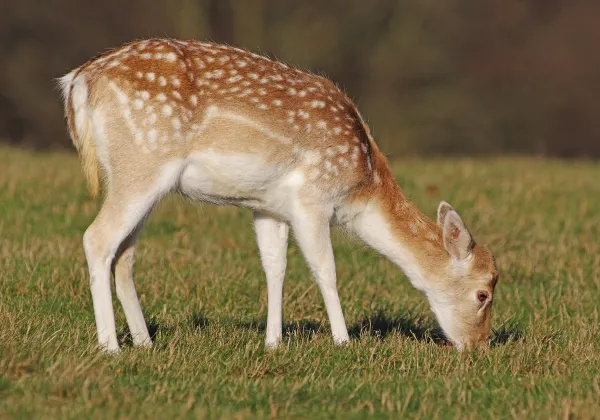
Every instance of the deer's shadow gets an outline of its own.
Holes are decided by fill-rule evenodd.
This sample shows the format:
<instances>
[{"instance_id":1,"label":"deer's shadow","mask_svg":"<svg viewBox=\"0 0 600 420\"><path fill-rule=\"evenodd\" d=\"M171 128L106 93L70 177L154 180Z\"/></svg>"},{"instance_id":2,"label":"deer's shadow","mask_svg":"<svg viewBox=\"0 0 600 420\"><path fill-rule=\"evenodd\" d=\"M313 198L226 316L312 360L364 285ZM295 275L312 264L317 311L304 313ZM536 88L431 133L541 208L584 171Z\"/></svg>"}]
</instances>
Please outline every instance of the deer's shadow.
<instances>
[{"instance_id":1,"label":"deer's shadow","mask_svg":"<svg viewBox=\"0 0 600 420\"><path fill-rule=\"evenodd\" d=\"M367 336L383 340L394 333L419 342L432 342L439 345L449 344L440 328L432 325L427 319L412 316L409 314L391 315L382 311L376 311L349 325L348 331L351 338L356 339ZM320 334L330 334L328 323L308 320L301 320L283 324L283 336L305 339L311 339ZM502 326L499 330L492 329L490 342L491 348L524 339L521 328ZM262 319L254 319L246 322L231 320L225 322L232 327L230 328L255 331L261 334L265 334L266 320ZM162 324L155 318L150 318L147 324L150 335L153 341L159 334L164 337L172 335L176 327L172 325ZM213 323L202 313L198 312L191 315L183 322L195 330L205 330ZM126 326L118 335L120 343L129 347L133 342Z\"/></svg>"}]
</instances>

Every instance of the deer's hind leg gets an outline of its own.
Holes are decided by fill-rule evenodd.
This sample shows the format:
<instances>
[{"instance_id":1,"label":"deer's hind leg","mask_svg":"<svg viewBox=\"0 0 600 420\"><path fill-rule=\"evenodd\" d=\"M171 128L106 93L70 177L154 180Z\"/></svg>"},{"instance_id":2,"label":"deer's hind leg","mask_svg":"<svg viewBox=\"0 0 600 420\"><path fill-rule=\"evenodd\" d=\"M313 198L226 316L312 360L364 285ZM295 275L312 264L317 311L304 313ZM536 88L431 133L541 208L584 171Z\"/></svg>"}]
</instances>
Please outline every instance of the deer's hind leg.
<instances>
[{"instance_id":1,"label":"deer's hind leg","mask_svg":"<svg viewBox=\"0 0 600 420\"><path fill-rule=\"evenodd\" d=\"M114 276L117 296L123 308L127 322L133 341L134 346L138 347L150 347L152 343L151 339L143 314L133 279L134 251L137 240L145 222L146 218L144 218L127 238L123 242L120 247L114 260L114 268L113 272Z\"/></svg>"},{"instance_id":2,"label":"deer's hind leg","mask_svg":"<svg viewBox=\"0 0 600 420\"><path fill-rule=\"evenodd\" d=\"M90 285L98 334L98 342L102 349L108 352L115 352L119 351L116 333L110 281L111 270L115 257L119 257L116 262L117 294L124 307L127 319L136 344L146 344L150 340L128 267L128 258L132 262L134 241L130 243L125 242L135 238L145 219L149 214L153 206L167 193L173 189L180 177L182 166L181 162L175 161L164 165L146 166L145 177L138 172L137 176L125 177L126 171L112 170L112 176L108 185L105 200L97 217L84 234L84 247L90 275ZM117 255L120 250L124 251Z\"/></svg>"}]
</instances>

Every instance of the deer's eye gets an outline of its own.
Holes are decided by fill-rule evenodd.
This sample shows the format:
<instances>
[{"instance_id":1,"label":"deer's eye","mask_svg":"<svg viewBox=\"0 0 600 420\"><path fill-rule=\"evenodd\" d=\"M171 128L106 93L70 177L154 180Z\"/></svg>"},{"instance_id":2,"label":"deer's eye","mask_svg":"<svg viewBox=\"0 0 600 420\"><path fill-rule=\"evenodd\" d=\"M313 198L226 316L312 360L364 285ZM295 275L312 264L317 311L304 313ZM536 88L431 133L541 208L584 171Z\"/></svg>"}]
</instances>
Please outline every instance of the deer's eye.
<instances>
[{"instance_id":1,"label":"deer's eye","mask_svg":"<svg viewBox=\"0 0 600 420\"><path fill-rule=\"evenodd\" d=\"M488 300L489 296L489 294L488 292L483 290L479 290L477 293L477 298L479 301L479 302L483 303Z\"/></svg>"}]
</instances>

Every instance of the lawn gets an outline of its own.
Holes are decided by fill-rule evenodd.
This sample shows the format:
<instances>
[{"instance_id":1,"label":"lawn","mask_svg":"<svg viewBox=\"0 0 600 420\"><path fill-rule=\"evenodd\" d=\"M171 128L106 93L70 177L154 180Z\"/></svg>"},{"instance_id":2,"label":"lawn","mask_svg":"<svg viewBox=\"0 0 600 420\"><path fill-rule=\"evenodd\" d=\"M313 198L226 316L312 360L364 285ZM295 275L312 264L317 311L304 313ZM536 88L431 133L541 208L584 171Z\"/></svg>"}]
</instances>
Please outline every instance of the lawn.
<instances>
[{"instance_id":1,"label":"lawn","mask_svg":"<svg viewBox=\"0 0 600 420\"><path fill-rule=\"evenodd\" d=\"M496 256L501 275L494 299L492 348L488 352L459 353L432 340L437 325L425 299L392 264L341 232L334 235L340 297L352 339L347 347L333 347L322 299L294 242L290 241L284 297L285 345L275 352L265 351L266 293L249 211L193 204L175 196L157 207L142 235L136 253L136 286L156 344L149 351L132 348L123 313L115 295L117 329L125 350L119 356L105 356L96 350L96 332L81 237L101 203L88 197L76 157L68 153L35 153L0 147L0 418L178 418L361 418L371 414L379 418L600 418L600 164L513 158L494 160L409 160L396 162L393 168L402 188L428 216L433 217L439 200L449 201L461 214L478 242L488 245Z\"/></svg>"}]
</instances>

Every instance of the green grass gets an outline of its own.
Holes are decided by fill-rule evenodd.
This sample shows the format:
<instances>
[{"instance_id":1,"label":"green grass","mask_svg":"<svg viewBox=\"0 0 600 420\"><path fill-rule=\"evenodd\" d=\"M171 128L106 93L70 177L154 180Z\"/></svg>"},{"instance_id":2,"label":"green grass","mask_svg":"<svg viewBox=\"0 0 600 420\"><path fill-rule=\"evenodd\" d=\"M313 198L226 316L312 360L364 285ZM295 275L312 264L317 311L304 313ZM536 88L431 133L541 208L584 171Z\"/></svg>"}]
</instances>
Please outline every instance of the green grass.
<instances>
[{"instance_id":1,"label":"green grass","mask_svg":"<svg viewBox=\"0 0 600 420\"><path fill-rule=\"evenodd\" d=\"M425 298L411 287L404 275L390 263L343 234L334 235L340 297L353 341L343 349L333 347L322 300L294 243L290 243L284 298L285 335L283 348L271 354L263 346L266 311L266 292L248 211L195 205L176 198L169 199L154 212L137 249L136 283L146 317L156 340L152 350L132 349L121 308L115 298L118 331L125 350L114 358L97 353L94 319L81 238L101 202L88 198L74 154L38 154L3 148L0 157L0 417L39 418L123 417L298 418L360 418L372 414L379 418L600 418L600 165L527 159L403 161L394 166L403 190L431 217L441 199L449 201L463 216L478 241L492 248L502 274L497 288L492 324L496 331L491 351L459 354L428 339L436 325Z\"/></svg>"}]
</instances>

